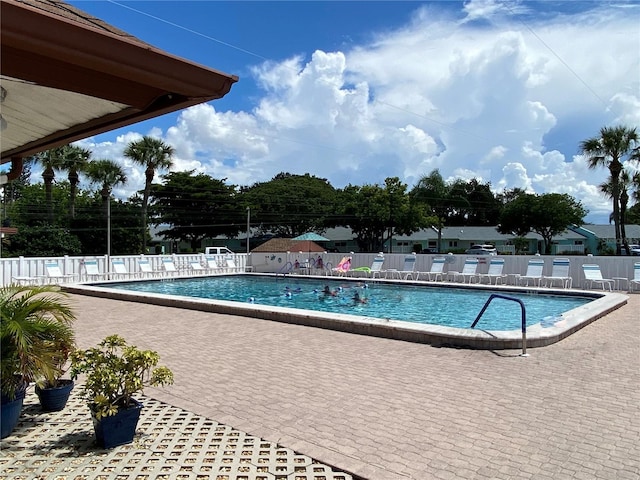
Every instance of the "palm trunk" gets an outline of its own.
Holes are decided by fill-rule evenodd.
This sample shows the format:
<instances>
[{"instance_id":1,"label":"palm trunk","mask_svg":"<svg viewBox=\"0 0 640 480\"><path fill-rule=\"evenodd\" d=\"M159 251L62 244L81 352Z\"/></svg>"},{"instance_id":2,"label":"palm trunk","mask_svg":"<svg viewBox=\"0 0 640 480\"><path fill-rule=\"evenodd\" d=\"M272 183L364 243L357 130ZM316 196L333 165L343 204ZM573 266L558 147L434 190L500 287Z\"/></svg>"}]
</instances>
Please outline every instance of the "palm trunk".
<instances>
[{"instance_id":1,"label":"palm trunk","mask_svg":"<svg viewBox=\"0 0 640 480\"><path fill-rule=\"evenodd\" d=\"M70 217L75 219L75 205L77 193L77 186L79 182L79 176L77 172L70 171L68 177L70 184Z\"/></svg>"},{"instance_id":2,"label":"palm trunk","mask_svg":"<svg viewBox=\"0 0 640 480\"><path fill-rule=\"evenodd\" d=\"M613 212L616 242L616 255L621 255L621 241L620 216L620 187L619 180L622 169L622 165L616 157L611 161L610 169L612 189L613 207Z\"/></svg>"},{"instance_id":3,"label":"palm trunk","mask_svg":"<svg viewBox=\"0 0 640 480\"><path fill-rule=\"evenodd\" d=\"M45 187L45 195L47 206L48 220L53 223L53 211L52 184L55 177L54 171L51 166L47 166L42 175L44 181Z\"/></svg>"}]
</instances>

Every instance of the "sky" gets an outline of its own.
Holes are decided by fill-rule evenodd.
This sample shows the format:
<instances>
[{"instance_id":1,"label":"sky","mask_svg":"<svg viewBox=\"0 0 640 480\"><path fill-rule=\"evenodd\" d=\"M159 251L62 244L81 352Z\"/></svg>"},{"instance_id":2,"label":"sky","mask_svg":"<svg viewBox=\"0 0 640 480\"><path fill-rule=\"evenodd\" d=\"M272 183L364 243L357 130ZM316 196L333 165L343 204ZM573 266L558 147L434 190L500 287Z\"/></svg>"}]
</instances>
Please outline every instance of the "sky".
<instances>
[{"instance_id":1,"label":"sky","mask_svg":"<svg viewBox=\"0 0 640 480\"><path fill-rule=\"evenodd\" d=\"M78 142L93 151L93 158L109 158L123 163L129 182L113 194L125 199L144 186L144 172L122 156L126 144L149 134L175 147L173 171L196 170L240 187L270 180L280 172L314 175L328 180L336 189L350 185L383 184L386 177L399 177L410 188L436 168L446 180L475 178L489 183L495 193L518 187L533 193L568 193L588 208L587 223L608 223L612 203L600 193L598 185L607 179L607 169L590 170L579 152L580 141L597 136L603 126L623 125L640 128L640 1L511 1L485 0L421 2L413 1L279 1L71 1L73 5L170 53L240 78L224 98ZM639 168L626 163L631 172Z\"/></svg>"}]
</instances>

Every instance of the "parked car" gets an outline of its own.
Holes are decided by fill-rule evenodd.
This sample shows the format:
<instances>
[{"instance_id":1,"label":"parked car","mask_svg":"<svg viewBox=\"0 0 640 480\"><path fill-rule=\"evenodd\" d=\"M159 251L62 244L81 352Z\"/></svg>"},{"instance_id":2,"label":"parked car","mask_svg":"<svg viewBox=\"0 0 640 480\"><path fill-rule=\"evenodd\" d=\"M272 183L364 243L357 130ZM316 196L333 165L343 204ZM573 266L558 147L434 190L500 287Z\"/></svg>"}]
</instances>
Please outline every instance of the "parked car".
<instances>
[{"instance_id":1,"label":"parked car","mask_svg":"<svg viewBox=\"0 0 640 480\"><path fill-rule=\"evenodd\" d=\"M424 248L418 253L423 254L437 254L438 252L437 248Z\"/></svg>"},{"instance_id":2,"label":"parked car","mask_svg":"<svg viewBox=\"0 0 640 480\"><path fill-rule=\"evenodd\" d=\"M494 256L498 254L495 246L488 244L482 244L480 245L473 245L465 251L466 254L471 255L490 255Z\"/></svg>"},{"instance_id":3,"label":"parked car","mask_svg":"<svg viewBox=\"0 0 640 480\"><path fill-rule=\"evenodd\" d=\"M640 245L636 244L629 244L630 251L630 255L635 256L640 256ZM621 251L622 255L626 255L626 251L623 247Z\"/></svg>"}]
</instances>

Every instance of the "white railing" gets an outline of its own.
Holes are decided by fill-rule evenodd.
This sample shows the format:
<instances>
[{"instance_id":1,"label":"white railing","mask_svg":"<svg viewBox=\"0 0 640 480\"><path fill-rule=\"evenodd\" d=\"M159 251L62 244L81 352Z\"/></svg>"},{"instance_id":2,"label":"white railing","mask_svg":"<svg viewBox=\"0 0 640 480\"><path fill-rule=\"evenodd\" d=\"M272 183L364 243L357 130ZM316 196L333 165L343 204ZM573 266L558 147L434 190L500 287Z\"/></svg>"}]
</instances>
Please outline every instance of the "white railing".
<instances>
[{"instance_id":1,"label":"white railing","mask_svg":"<svg viewBox=\"0 0 640 480\"><path fill-rule=\"evenodd\" d=\"M278 273L288 261L293 265L297 261L302 266L311 265L311 268L302 268L290 274L331 275L333 269L344 256L352 256L351 268L370 267L378 253L334 253L280 252L270 253L234 254L233 258L238 272L249 271L264 273ZM123 278L116 276L109 258L104 256L29 257L5 258L0 259L0 279L3 285L17 282L37 284L58 281L47 277L45 263L53 261L57 262L63 274L73 276L72 281L85 281L90 280L83 268L83 260L96 259L100 273L111 273L104 278ZM571 261L570 274L575 288L584 286L584 278L581 265L587 263L599 265L604 278L618 279L619 288L627 288L624 279L633 278L634 262L640 262L640 257L616 256L592 256L576 255L567 257ZM179 274L196 274L201 273L191 269L190 261L197 261L206 267L205 254L174 254L172 255L126 255L112 256L111 260L118 259L123 261L128 272L140 276L139 260L144 258L150 262L153 270L163 272L162 259L171 258L176 266ZM554 256L510 255L501 255L505 260L503 273L514 275L526 273L528 261L533 258L542 258L545 262L543 275L550 275ZM383 270L402 269L406 254L384 254ZM417 254L415 272L426 272L430 270L433 258L442 255L432 254ZM461 271L467 255L445 255L448 260L444 271ZM486 273L492 256L479 256L478 273ZM315 268L318 256L322 259L323 269ZM224 255L219 255L218 263L224 267ZM230 271L222 268L221 272Z\"/></svg>"},{"instance_id":2,"label":"white railing","mask_svg":"<svg viewBox=\"0 0 640 480\"><path fill-rule=\"evenodd\" d=\"M84 260L95 260L102 278L107 279L123 278L114 271L112 260L122 260L128 273L132 276L143 276L138 263L142 259L148 260L153 271L160 273L164 272L163 259L171 258L179 274L198 274L191 267L191 261L198 261L203 267L207 266L206 258L214 257L220 266L222 271L228 271L225 262L226 255L206 255L200 254L141 255L95 256L34 257L0 258L0 281L3 286L11 283L36 284L57 283L63 279L48 277L45 264L55 262L59 266L66 282L96 280L87 274L84 267ZM238 271L248 270L247 254L233 254L233 259Z\"/></svg>"}]
</instances>

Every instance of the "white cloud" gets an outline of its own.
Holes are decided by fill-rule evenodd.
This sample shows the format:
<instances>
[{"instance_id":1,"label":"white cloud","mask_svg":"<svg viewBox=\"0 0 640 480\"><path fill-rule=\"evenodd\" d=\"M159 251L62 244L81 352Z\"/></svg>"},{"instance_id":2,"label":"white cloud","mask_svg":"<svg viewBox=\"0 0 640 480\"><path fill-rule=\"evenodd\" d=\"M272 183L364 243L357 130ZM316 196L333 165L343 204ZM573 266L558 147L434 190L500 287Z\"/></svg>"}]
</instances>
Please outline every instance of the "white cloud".
<instances>
[{"instance_id":1,"label":"white cloud","mask_svg":"<svg viewBox=\"0 0 640 480\"><path fill-rule=\"evenodd\" d=\"M411 187L419 177L438 167L445 178L476 178L490 182L495 190L518 187L539 193L564 192L574 195L601 221L608 221L608 203L596 186L606 178L606 171L589 170L577 153L579 141L598 134L599 127L617 122L640 126L638 26L638 10L621 10L606 6L590 13L547 17L539 24L528 15L525 23L514 17L526 11L524 4L476 0L465 3L458 15L434 5L418 9L411 23L344 52L314 52L306 62L301 55L253 67L252 74L262 93L252 111L217 111L213 105L200 105L184 111L162 137L176 149L176 169L194 169L242 186L269 179L279 172L308 173L328 179L336 188L351 184L382 183L387 176L398 176ZM96 154L119 159L125 144L139 134L130 133L113 143L92 146ZM145 178L125 161L133 190L141 188Z\"/></svg>"}]
</instances>

